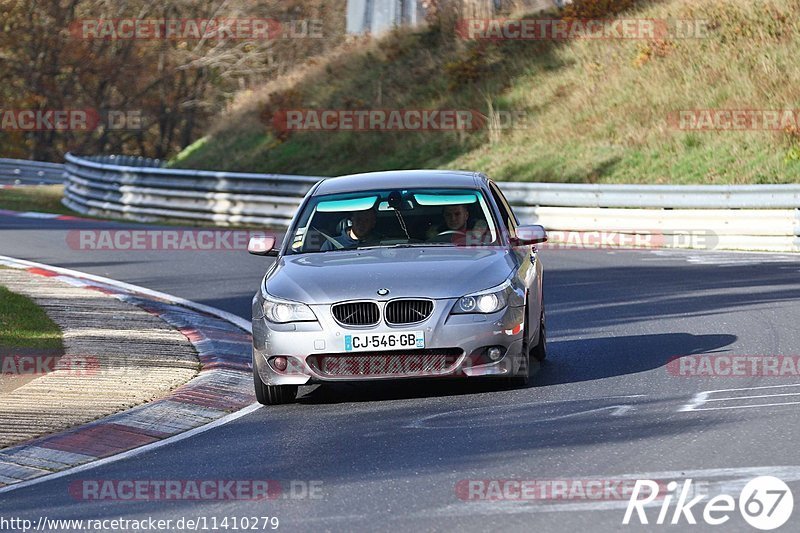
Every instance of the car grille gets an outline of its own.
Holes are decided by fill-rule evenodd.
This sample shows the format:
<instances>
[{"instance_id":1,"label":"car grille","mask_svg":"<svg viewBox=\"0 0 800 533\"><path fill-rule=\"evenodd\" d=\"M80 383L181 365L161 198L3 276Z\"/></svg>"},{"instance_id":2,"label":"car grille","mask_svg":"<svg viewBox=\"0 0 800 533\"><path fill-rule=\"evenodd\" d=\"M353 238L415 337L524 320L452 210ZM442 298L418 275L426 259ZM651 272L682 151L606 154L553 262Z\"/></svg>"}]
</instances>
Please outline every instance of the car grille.
<instances>
[{"instance_id":1,"label":"car grille","mask_svg":"<svg viewBox=\"0 0 800 533\"><path fill-rule=\"evenodd\" d=\"M385 312L385 319L387 323L395 325L404 324L411 324L421 322L427 319L431 314L433 310L433 302L429 300L394 300L387 304Z\"/></svg>"},{"instance_id":2,"label":"car grille","mask_svg":"<svg viewBox=\"0 0 800 533\"><path fill-rule=\"evenodd\" d=\"M340 324L348 326L370 326L379 323L380 315L378 305L373 302L350 302L348 303L335 304L332 308L332 313L334 317Z\"/></svg>"},{"instance_id":3,"label":"car grille","mask_svg":"<svg viewBox=\"0 0 800 533\"><path fill-rule=\"evenodd\" d=\"M462 354L462 350L455 348L450 349L436 349L414 350L399 352L364 352L352 354L326 354L307 357L307 362L315 371L324 376L341 377L376 376L435 376L450 372Z\"/></svg>"}]
</instances>

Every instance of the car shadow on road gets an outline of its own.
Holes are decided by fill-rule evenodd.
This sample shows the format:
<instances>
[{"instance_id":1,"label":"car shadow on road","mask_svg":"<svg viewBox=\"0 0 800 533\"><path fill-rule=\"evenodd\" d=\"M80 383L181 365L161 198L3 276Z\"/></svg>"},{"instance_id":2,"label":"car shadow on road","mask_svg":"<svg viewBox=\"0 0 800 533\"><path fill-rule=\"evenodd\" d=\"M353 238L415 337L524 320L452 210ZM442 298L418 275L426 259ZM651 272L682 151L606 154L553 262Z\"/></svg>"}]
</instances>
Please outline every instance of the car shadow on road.
<instances>
[{"instance_id":1,"label":"car shadow on road","mask_svg":"<svg viewBox=\"0 0 800 533\"><path fill-rule=\"evenodd\" d=\"M532 382L534 386L543 386L603 379L616 376L640 373L663 367L666 373L666 365L672 358L717 352L737 341L738 336L727 334L696 335L688 333L663 333L659 334L624 336L608 336L562 341L550 341L548 345L549 359L544 362Z\"/></svg>"},{"instance_id":2,"label":"car shadow on road","mask_svg":"<svg viewBox=\"0 0 800 533\"><path fill-rule=\"evenodd\" d=\"M385 401L455 396L486 393L509 389L510 385L503 379L488 380L474 379L453 379L440 378L422 380L410 379L395 381L351 383L331 383L311 388L301 389L298 404L331 404L351 402L364 402Z\"/></svg>"}]
</instances>

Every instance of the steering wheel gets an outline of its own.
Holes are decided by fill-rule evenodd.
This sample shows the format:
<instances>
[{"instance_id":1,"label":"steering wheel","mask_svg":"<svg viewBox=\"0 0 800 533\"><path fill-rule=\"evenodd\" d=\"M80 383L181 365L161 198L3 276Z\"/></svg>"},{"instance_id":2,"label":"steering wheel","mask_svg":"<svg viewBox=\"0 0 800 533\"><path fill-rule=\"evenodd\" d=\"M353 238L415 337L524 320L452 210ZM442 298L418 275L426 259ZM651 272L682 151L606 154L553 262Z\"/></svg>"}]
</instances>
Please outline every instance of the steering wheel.
<instances>
[{"instance_id":1,"label":"steering wheel","mask_svg":"<svg viewBox=\"0 0 800 533\"><path fill-rule=\"evenodd\" d=\"M437 234L437 238L438 236L453 235L462 235L465 233L459 230L447 230L441 232Z\"/></svg>"},{"instance_id":2,"label":"steering wheel","mask_svg":"<svg viewBox=\"0 0 800 533\"><path fill-rule=\"evenodd\" d=\"M335 249L342 249L345 247L341 243L334 238L330 236L318 229L313 227L311 227L312 230L316 231L320 234L329 242L333 245Z\"/></svg>"}]
</instances>

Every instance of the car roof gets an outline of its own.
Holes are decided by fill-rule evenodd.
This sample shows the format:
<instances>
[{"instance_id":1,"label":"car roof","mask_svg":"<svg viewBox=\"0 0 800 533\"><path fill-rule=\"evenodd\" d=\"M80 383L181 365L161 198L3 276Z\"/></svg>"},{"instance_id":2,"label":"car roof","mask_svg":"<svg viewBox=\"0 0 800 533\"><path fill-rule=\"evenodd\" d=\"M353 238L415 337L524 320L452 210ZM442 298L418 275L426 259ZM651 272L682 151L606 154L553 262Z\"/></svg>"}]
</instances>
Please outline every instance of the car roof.
<instances>
[{"instance_id":1,"label":"car roof","mask_svg":"<svg viewBox=\"0 0 800 533\"><path fill-rule=\"evenodd\" d=\"M467 171L437 170L406 170L404 171L387 171L357 174L324 179L319 184L313 195L322 195L374 190L383 190L397 188L409 189L414 188L480 188L487 178L479 173Z\"/></svg>"}]
</instances>

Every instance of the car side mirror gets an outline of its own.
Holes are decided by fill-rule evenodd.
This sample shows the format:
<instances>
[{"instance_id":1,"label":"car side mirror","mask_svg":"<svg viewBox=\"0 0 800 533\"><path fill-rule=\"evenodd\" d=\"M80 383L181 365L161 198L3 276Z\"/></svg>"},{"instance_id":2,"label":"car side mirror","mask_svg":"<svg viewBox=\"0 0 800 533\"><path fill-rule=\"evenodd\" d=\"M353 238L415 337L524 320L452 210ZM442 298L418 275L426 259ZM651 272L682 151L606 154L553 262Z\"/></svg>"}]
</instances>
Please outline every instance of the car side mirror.
<instances>
[{"instance_id":1,"label":"car side mirror","mask_svg":"<svg viewBox=\"0 0 800 533\"><path fill-rule=\"evenodd\" d=\"M247 250L251 255L268 256L278 256L278 251L275 247L276 241L275 237L264 235L256 235L250 237Z\"/></svg>"},{"instance_id":2,"label":"car side mirror","mask_svg":"<svg viewBox=\"0 0 800 533\"><path fill-rule=\"evenodd\" d=\"M517 246L531 245L546 242L547 240L547 235L543 226L539 225L523 225L516 228L516 238L512 239L512 245Z\"/></svg>"}]
</instances>

